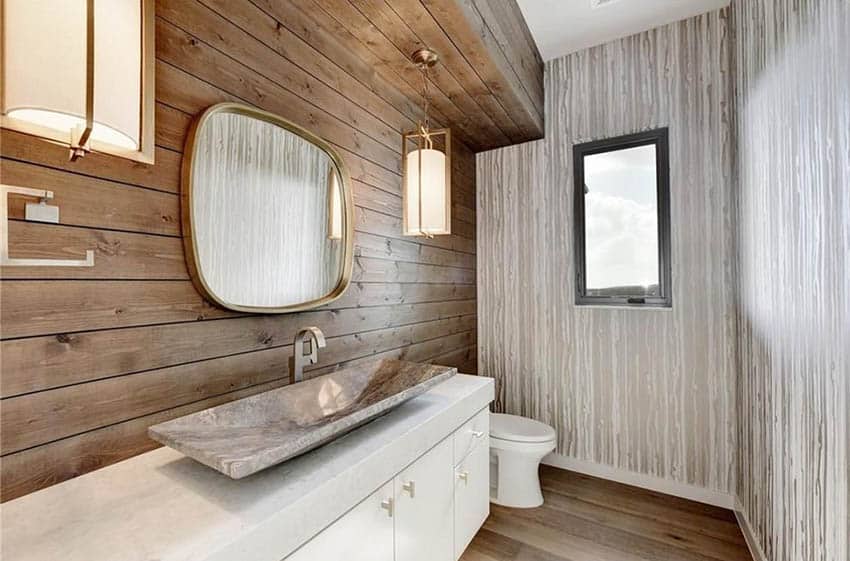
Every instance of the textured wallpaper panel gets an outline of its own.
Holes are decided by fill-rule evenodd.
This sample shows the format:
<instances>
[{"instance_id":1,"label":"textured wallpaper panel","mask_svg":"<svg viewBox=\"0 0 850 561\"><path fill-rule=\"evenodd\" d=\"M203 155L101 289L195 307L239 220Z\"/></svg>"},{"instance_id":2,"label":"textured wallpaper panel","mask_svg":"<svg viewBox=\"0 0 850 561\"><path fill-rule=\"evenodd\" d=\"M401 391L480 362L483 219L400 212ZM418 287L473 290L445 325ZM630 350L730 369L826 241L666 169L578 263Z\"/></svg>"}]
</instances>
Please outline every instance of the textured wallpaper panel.
<instances>
[{"instance_id":1,"label":"textured wallpaper panel","mask_svg":"<svg viewBox=\"0 0 850 561\"><path fill-rule=\"evenodd\" d=\"M735 421L735 334L730 180L732 159L727 11L708 14L556 59L546 65L546 139L478 155L479 371L498 379L498 409L537 418L558 428L558 453L583 460L725 492L733 492ZM673 305L672 311L575 307L572 229L572 144L660 127L670 126Z\"/></svg>"},{"instance_id":2,"label":"textured wallpaper panel","mask_svg":"<svg viewBox=\"0 0 850 561\"><path fill-rule=\"evenodd\" d=\"M735 80L738 100L737 115L739 195L738 212L741 373L739 381L740 455L737 487L743 509L770 561L845 561L849 559L848 484L848 427L850 406L850 174L850 3L846 0L750 0L733 2Z\"/></svg>"}]
</instances>

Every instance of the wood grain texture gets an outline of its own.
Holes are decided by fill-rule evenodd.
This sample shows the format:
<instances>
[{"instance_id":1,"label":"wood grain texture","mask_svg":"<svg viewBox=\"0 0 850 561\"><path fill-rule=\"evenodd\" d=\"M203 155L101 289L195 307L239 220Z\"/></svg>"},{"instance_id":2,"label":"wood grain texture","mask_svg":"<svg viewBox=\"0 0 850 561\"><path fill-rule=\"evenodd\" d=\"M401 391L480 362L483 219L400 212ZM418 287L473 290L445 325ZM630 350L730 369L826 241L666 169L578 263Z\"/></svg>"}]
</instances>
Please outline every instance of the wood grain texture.
<instances>
[{"instance_id":1,"label":"wood grain texture","mask_svg":"<svg viewBox=\"0 0 850 561\"><path fill-rule=\"evenodd\" d=\"M0 345L4 361L4 376L0 382L0 396L7 397L119 375L235 354L240 354L288 344L303 325L321 323L328 337L438 320L458 313L475 314L475 287L451 285L399 285L355 283L339 302L350 307L339 309L323 309L284 318L269 316L246 316L234 321L163 324L41 336L3 341Z\"/></svg>"},{"instance_id":2,"label":"wood grain texture","mask_svg":"<svg viewBox=\"0 0 850 561\"><path fill-rule=\"evenodd\" d=\"M514 7L482 17L476 9L466 10L454 0L404 0L396 2L381 0L355 0L340 2L332 0L310 0L299 4L319 25L320 33L346 37L346 43L358 57L369 63L370 69L365 75L378 74L380 81L406 93L408 98L417 99L422 89L422 76L409 62L410 53L425 45L438 50L444 61L429 73L430 113L435 123L457 123L454 133L476 151L540 137L543 133L542 110L542 87L543 65L536 47L527 41L527 27L514 0L503 0ZM271 0L264 0L260 3L272 13L277 9ZM514 70L523 59L526 63L518 70ZM519 76L532 83L526 85Z\"/></svg>"},{"instance_id":3,"label":"wood grain texture","mask_svg":"<svg viewBox=\"0 0 850 561\"><path fill-rule=\"evenodd\" d=\"M286 385L288 376L261 384L247 387L142 417L134 418L31 448L4 457L3 499L8 500L86 473L158 447L157 443L147 437L147 426L230 401ZM369 360L385 358L454 365L466 372L475 371L475 332L471 331L409 345L341 363L314 371L316 375L327 372L332 369Z\"/></svg>"},{"instance_id":4,"label":"wood grain texture","mask_svg":"<svg viewBox=\"0 0 850 561\"><path fill-rule=\"evenodd\" d=\"M89 269L2 268L0 288L0 351L2 355L0 426L3 436L0 496L7 500L151 449L156 445L144 435L148 425L287 383L286 358L295 329L317 324L330 338L316 373L381 356L442 362L472 373L477 368L475 158L463 141L453 143L453 235L422 239L401 236L400 133L421 116L419 88L374 67L359 38L330 25L330 15L315 4L277 0L157 0L156 165L146 165L97 153L69 163L66 149L14 131L0 131L3 181L54 190L60 210L61 225L25 223L21 200L11 200L10 246L13 257L75 258L94 248L95 266ZM339 149L352 175L355 207L355 264L353 284L337 302L308 313L278 316L248 316L209 306L191 287L183 258L179 218L180 168L186 131L194 115L219 101L239 101L271 111L317 133ZM458 43L435 83L450 114L489 146L536 134L509 103L495 73L485 83L467 49ZM376 30L398 51L424 36L455 46L424 3L413 1L391 6L375 2L346 3L380 23ZM379 27L415 14L396 30ZM462 126L440 113L441 124Z\"/></svg>"},{"instance_id":5,"label":"wood grain texture","mask_svg":"<svg viewBox=\"0 0 850 561\"><path fill-rule=\"evenodd\" d=\"M535 509L513 509L492 505L490 517L460 561L753 561L731 511L718 508L545 466L540 471L545 504Z\"/></svg>"},{"instance_id":6,"label":"wood grain texture","mask_svg":"<svg viewBox=\"0 0 850 561\"><path fill-rule=\"evenodd\" d=\"M511 26L507 19L514 19L514 28L527 28L516 5L499 16L486 9L490 2L478 3L471 0L457 0L450 2L439 0L421 0L432 16L462 50L468 60L488 87L498 96L503 107L513 115L527 133L517 140L539 139L543 130L543 63L535 45L529 45L526 34L519 35L505 34L501 25ZM530 64L527 68L517 68L523 58ZM502 3L515 4L515 0L497 0Z\"/></svg>"},{"instance_id":7,"label":"wood grain texture","mask_svg":"<svg viewBox=\"0 0 850 561\"><path fill-rule=\"evenodd\" d=\"M732 3L737 114L738 167L737 212L740 372L738 384L740 460L737 472L737 491L743 511L769 561L844 561L850 558L850 456L850 217L850 4L844 0L741 0Z\"/></svg>"},{"instance_id":8,"label":"wood grain texture","mask_svg":"<svg viewBox=\"0 0 850 561\"><path fill-rule=\"evenodd\" d=\"M544 140L478 154L479 372L497 379L497 410L534 417L557 428L559 454L727 493L733 492L735 456L735 328L730 179L732 155L727 13L715 12L580 52L546 63L547 132ZM661 310L575 307L572 226L572 144L661 127L670 127L673 309Z\"/></svg>"}]
</instances>

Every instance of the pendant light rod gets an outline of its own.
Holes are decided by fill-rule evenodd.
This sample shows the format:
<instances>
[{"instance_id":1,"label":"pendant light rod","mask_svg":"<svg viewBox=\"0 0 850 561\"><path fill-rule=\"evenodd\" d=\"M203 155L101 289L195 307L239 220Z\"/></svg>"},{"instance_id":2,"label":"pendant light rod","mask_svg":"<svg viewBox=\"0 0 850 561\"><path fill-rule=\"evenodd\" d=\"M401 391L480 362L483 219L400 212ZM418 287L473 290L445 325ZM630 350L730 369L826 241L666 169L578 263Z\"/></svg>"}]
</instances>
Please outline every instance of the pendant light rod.
<instances>
[{"instance_id":1,"label":"pendant light rod","mask_svg":"<svg viewBox=\"0 0 850 561\"><path fill-rule=\"evenodd\" d=\"M428 116L429 103L428 96L428 83L429 81L428 70L436 65L439 61L439 55L433 50L429 48L420 48L410 55L412 62L419 68L422 73L423 81L423 89L422 93L423 103L424 123L418 125L426 141L430 142L427 132L430 127Z\"/></svg>"}]
</instances>

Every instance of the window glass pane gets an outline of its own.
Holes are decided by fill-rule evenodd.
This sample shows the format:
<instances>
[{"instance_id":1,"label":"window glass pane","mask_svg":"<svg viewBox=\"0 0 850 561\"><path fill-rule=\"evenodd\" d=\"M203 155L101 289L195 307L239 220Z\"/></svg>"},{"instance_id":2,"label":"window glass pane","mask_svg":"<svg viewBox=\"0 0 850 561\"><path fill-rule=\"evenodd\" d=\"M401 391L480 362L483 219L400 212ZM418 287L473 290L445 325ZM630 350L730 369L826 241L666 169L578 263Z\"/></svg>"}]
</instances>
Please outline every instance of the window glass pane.
<instances>
[{"instance_id":1,"label":"window glass pane","mask_svg":"<svg viewBox=\"0 0 850 561\"><path fill-rule=\"evenodd\" d=\"M659 296L659 259L656 164L656 144L637 147L584 156L586 292L592 296Z\"/></svg>"}]
</instances>

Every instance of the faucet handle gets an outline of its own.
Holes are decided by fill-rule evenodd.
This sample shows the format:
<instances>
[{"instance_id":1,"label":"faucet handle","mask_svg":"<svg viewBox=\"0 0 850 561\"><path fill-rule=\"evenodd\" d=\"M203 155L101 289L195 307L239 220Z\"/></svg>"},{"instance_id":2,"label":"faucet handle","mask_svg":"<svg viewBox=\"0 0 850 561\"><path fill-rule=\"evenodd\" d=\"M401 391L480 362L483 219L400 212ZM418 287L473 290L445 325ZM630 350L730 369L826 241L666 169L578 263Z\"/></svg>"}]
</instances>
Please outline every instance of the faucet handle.
<instances>
[{"instance_id":1,"label":"faucet handle","mask_svg":"<svg viewBox=\"0 0 850 561\"><path fill-rule=\"evenodd\" d=\"M324 348L326 345L326 341L325 337L323 333L319 328L314 326L302 328L299 332L299 336L303 337L305 335L309 334L311 339L311 345L315 344L316 347L320 348Z\"/></svg>"},{"instance_id":2,"label":"faucet handle","mask_svg":"<svg viewBox=\"0 0 850 561\"><path fill-rule=\"evenodd\" d=\"M318 327L312 326L301 329L299 336L303 341L306 335L310 343L310 353L303 355L308 358L310 364L316 364L318 361L318 349L326 347L326 341L323 333Z\"/></svg>"}]
</instances>

